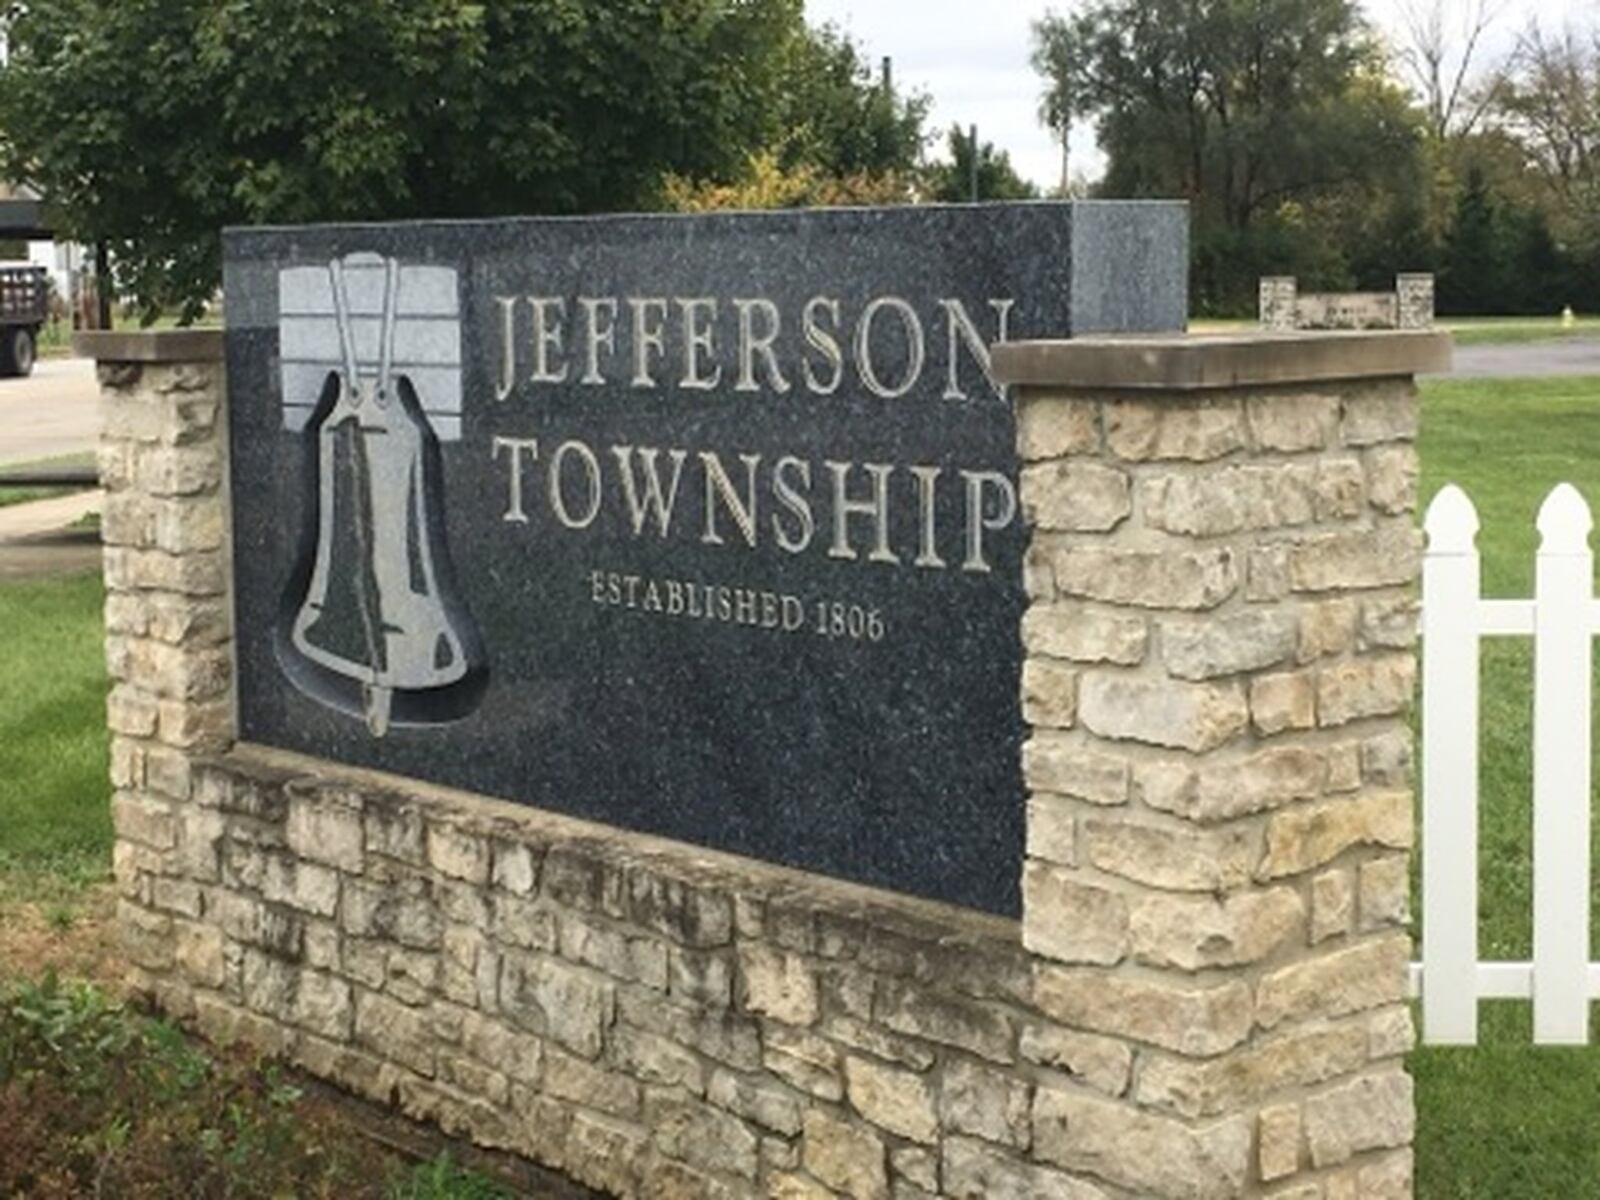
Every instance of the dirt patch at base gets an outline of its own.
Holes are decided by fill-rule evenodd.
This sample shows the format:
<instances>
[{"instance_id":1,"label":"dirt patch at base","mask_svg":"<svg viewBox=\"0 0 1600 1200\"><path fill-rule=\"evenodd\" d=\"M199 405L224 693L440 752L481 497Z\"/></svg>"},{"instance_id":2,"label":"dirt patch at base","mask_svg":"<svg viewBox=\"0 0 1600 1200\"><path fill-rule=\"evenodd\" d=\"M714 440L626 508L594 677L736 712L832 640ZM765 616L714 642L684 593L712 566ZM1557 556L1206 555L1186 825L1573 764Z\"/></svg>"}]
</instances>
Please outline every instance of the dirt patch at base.
<instances>
[{"instance_id":1,"label":"dirt patch at base","mask_svg":"<svg viewBox=\"0 0 1600 1200\"><path fill-rule=\"evenodd\" d=\"M51 971L63 977L87 979L120 994L123 989L124 965L116 953L114 920L116 899L114 885L108 882L90 887L69 904L0 899L0 976L25 976L38 979Z\"/></svg>"}]
</instances>

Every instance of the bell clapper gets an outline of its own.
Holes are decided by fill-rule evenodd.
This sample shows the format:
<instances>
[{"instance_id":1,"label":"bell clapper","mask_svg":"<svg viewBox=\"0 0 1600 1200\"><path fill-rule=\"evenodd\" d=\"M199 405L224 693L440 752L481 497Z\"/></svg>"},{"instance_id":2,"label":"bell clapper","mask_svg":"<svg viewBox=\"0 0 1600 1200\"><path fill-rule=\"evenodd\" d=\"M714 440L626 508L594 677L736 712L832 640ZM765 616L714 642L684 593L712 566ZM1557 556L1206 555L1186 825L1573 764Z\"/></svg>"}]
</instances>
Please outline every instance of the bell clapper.
<instances>
[{"instance_id":1,"label":"bell clapper","mask_svg":"<svg viewBox=\"0 0 1600 1200\"><path fill-rule=\"evenodd\" d=\"M382 738L389 728L392 697L393 693L391 688L380 684L366 683L363 686L363 696L368 727L373 736Z\"/></svg>"}]
</instances>

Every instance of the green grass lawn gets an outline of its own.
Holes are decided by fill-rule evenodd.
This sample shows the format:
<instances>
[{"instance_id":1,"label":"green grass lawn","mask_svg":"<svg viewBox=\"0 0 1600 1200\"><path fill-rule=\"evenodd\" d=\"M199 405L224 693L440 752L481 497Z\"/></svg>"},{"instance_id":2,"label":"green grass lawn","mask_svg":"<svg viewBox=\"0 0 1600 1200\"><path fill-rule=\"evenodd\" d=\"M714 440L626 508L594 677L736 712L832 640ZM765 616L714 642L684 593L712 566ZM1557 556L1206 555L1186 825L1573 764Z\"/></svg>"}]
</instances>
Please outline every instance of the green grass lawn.
<instances>
[{"instance_id":1,"label":"green grass lawn","mask_svg":"<svg viewBox=\"0 0 1600 1200\"><path fill-rule=\"evenodd\" d=\"M105 677L101 625L102 590L98 574L0 585L0 900L21 894L48 895L71 890L86 879L103 877L109 869L110 825L104 718Z\"/></svg>"},{"instance_id":2,"label":"green grass lawn","mask_svg":"<svg viewBox=\"0 0 1600 1200\"><path fill-rule=\"evenodd\" d=\"M1481 1003L1480 1046L1468 1048L1423 1047L1411 1060L1418 1085L1417 1195L1425 1200L1600 1197L1600 1048L1535 1047L1530 1044L1530 1006L1523 1002L1494 1001ZM1485 593L1521 598L1531 594L1538 506L1554 483L1570 480L1593 503L1600 503L1600 378L1436 381L1425 384L1421 454L1424 502L1448 481L1465 486L1478 508ZM1531 955L1531 640L1523 638L1487 639L1483 646L1480 775L1480 958L1522 960Z\"/></svg>"}]
</instances>

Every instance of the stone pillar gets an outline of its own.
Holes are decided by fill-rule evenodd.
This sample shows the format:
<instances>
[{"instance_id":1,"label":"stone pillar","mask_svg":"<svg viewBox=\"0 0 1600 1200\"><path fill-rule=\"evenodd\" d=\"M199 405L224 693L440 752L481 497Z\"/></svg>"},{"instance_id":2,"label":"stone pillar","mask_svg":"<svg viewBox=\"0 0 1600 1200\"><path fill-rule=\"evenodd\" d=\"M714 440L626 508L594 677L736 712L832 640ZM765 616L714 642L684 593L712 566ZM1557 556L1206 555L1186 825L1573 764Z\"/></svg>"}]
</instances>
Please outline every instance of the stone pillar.
<instances>
[{"instance_id":1,"label":"stone pillar","mask_svg":"<svg viewBox=\"0 0 1600 1200\"><path fill-rule=\"evenodd\" d=\"M1269 276L1260 278L1258 288L1259 322L1264 330L1287 331L1296 329L1298 296L1296 278L1291 276Z\"/></svg>"},{"instance_id":2,"label":"stone pillar","mask_svg":"<svg viewBox=\"0 0 1600 1200\"><path fill-rule=\"evenodd\" d=\"M132 982L181 1012L186 991L156 984L173 969L210 979L221 972L221 934L202 924L204 861L216 872L215 814L191 806L191 757L225 749L233 739L231 628L228 577L224 375L221 331L167 331L146 333L93 332L77 335L75 351L96 358L102 409L98 459L105 500L102 516L108 668L112 686L107 701L121 944L134 969Z\"/></svg>"},{"instance_id":3,"label":"stone pillar","mask_svg":"<svg viewBox=\"0 0 1600 1200\"><path fill-rule=\"evenodd\" d=\"M1409 855L1413 839L1409 710L1416 676L1414 621L1420 543L1415 524L1417 403L1412 374L1448 366L1447 335L1330 333L1222 338L1093 339L999 346L994 364L1018 395L1022 504L1031 527L1023 684L1028 827L1022 939L1034 956L1034 1005L1057 1023L1063 1055L1120 1053L1130 1068L1111 1096L1042 1079L1033 1104L1032 1157L1146 1197L1266 1196L1297 1200L1411 1196L1414 1094L1401 1060L1414 1041L1407 1000Z\"/></svg>"},{"instance_id":4,"label":"stone pillar","mask_svg":"<svg viewBox=\"0 0 1600 1200\"><path fill-rule=\"evenodd\" d=\"M1397 314L1397 327L1401 329L1426 329L1432 326L1435 313L1435 295L1434 276L1430 273L1403 273L1396 276Z\"/></svg>"}]
</instances>

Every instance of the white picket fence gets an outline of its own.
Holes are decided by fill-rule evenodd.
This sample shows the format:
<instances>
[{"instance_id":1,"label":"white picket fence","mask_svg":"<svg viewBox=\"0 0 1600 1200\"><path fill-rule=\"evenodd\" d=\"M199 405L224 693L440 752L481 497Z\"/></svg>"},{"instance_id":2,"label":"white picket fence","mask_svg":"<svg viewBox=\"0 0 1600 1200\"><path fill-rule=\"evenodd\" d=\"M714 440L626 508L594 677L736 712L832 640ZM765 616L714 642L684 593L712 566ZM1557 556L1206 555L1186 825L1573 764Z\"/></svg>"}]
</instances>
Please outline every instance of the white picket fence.
<instances>
[{"instance_id":1,"label":"white picket fence","mask_svg":"<svg viewBox=\"0 0 1600 1200\"><path fill-rule=\"evenodd\" d=\"M1550 492L1539 511L1535 593L1532 599L1483 599L1481 591L1477 512L1464 492L1452 485L1440 491L1427 510L1422 605L1422 961L1412 966L1412 992L1421 997L1423 1041L1436 1044L1474 1044L1479 999L1532 998L1534 1042L1578 1045L1589 1040L1589 1000L1600 996L1600 963L1590 963L1591 639L1600 628L1600 604L1594 597L1590 510L1578 491L1565 482ZM1531 962L1478 962L1479 646L1482 637L1533 636L1534 642L1533 785L1533 957Z\"/></svg>"}]
</instances>

